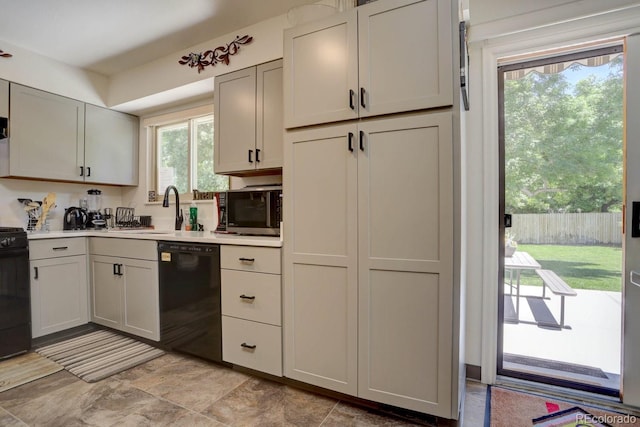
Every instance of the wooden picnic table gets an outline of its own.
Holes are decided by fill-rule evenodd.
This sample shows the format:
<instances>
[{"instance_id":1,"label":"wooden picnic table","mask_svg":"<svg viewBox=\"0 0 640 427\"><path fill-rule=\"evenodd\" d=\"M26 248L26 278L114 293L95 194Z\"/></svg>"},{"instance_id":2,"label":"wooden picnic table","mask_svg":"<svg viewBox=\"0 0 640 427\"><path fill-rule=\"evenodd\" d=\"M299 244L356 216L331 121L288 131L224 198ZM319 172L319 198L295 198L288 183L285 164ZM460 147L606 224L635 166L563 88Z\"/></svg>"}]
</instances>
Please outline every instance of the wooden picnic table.
<instances>
[{"instance_id":1,"label":"wooden picnic table","mask_svg":"<svg viewBox=\"0 0 640 427\"><path fill-rule=\"evenodd\" d=\"M516 277L516 305L515 309L516 315L516 320L519 320L519 309L520 287L520 275L522 270L536 270L541 269L541 266L529 253L515 250L517 251L510 257L504 257L504 266L505 270L509 270L509 281L510 291L509 295L513 295L513 274L515 271Z\"/></svg>"}]
</instances>

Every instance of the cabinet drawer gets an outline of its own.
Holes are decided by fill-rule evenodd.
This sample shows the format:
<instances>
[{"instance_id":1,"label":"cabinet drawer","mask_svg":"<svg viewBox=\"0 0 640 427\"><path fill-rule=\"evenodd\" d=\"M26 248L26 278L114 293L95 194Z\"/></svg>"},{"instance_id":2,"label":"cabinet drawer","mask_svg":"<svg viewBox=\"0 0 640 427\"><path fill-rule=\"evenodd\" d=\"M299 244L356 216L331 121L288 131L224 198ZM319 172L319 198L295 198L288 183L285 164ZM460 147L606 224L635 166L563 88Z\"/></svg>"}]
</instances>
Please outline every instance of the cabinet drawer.
<instances>
[{"instance_id":1,"label":"cabinet drawer","mask_svg":"<svg viewBox=\"0 0 640 427\"><path fill-rule=\"evenodd\" d=\"M221 273L222 291L222 314L230 316L281 326L281 275L248 272L235 270L222 269Z\"/></svg>"},{"instance_id":2,"label":"cabinet drawer","mask_svg":"<svg viewBox=\"0 0 640 427\"><path fill-rule=\"evenodd\" d=\"M66 256L86 255L86 238L82 237L77 237L75 238L45 239L41 240L33 240L29 242L29 258L33 260L36 259L42 259Z\"/></svg>"},{"instance_id":3,"label":"cabinet drawer","mask_svg":"<svg viewBox=\"0 0 640 427\"><path fill-rule=\"evenodd\" d=\"M228 269L267 273L280 274L281 270L280 248L271 248L247 246L223 245L221 248L221 268Z\"/></svg>"},{"instance_id":4,"label":"cabinet drawer","mask_svg":"<svg viewBox=\"0 0 640 427\"><path fill-rule=\"evenodd\" d=\"M121 238L109 238L91 237L89 244L89 254L96 255L115 256L125 258L141 259L157 261L157 242L150 240L123 239Z\"/></svg>"},{"instance_id":5,"label":"cabinet drawer","mask_svg":"<svg viewBox=\"0 0 640 427\"><path fill-rule=\"evenodd\" d=\"M281 328L279 327L226 316L222 316L223 350L223 357L224 361L278 376L282 376L282 343Z\"/></svg>"}]
</instances>

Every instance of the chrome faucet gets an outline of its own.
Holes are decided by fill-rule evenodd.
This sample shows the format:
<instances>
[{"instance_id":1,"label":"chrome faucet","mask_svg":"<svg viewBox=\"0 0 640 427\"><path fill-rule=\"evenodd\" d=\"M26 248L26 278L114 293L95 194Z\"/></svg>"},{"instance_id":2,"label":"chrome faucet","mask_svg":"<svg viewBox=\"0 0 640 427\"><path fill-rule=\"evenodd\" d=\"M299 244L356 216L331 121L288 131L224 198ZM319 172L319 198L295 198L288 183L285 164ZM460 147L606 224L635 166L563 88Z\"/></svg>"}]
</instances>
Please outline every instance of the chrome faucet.
<instances>
[{"instance_id":1,"label":"chrome faucet","mask_svg":"<svg viewBox=\"0 0 640 427\"><path fill-rule=\"evenodd\" d=\"M182 213L179 208L179 193L176 187L171 185L166 188L164 195L163 203L162 207L169 207L169 196L170 190L173 190L175 194L176 204L175 226L175 230L180 230L184 219Z\"/></svg>"}]
</instances>

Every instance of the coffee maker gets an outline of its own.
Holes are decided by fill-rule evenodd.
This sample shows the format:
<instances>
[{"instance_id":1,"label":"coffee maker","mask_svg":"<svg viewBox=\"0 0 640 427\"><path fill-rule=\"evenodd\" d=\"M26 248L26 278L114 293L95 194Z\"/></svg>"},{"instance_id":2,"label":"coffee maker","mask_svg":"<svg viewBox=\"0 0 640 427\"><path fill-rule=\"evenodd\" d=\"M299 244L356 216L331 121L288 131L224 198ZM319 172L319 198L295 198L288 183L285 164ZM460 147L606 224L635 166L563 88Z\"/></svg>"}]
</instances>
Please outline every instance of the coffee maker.
<instances>
[{"instance_id":1,"label":"coffee maker","mask_svg":"<svg viewBox=\"0 0 640 427\"><path fill-rule=\"evenodd\" d=\"M101 206L101 191L97 189L91 189L86 193L88 193L87 202L88 207L87 220L87 228L101 229L106 228L106 220L104 215L100 212Z\"/></svg>"},{"instance_id":2,"label":"coffee maker","mask_svg":"<svg viewBox=\"0 0 640 427\"><path fill-rule=\"evenodd\" d=\"M86 228L88 218L86 210L79 207L69 207L65 212L63 220L63 230L82 230Z\"/></svg>"}]
</instances>

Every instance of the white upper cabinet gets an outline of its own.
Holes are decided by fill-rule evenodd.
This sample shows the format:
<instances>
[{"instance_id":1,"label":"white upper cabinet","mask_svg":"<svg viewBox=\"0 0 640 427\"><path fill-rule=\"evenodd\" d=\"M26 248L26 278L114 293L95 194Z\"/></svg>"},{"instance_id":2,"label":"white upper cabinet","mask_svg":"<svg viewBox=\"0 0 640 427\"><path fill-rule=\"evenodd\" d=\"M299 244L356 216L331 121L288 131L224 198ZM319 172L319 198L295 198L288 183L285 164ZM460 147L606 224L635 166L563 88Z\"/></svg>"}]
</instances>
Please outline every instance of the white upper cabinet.
<instances>
[{"instance_id":1,"label":"white upper cabinet","mask_svg":"<svg viewBox=\"0 0 640 427\"><path fill-rule=\"evenodd\" d=\"M215 81L214 104L215 126L214 141L215 173L224 173L255 168L254 159L255 142L256 80L256 70L254 66L239 71L216 77Z\"/></svg>"},{"instance_id":2,"label":"white upper cabinet","mask_svg":"<svg viewBox=\"0 0 640 427\"><path fill-rule=\"evenodd\" d=\"M370 116L446 106L453 104L452 16L450 0L379 0L338 15L287 30L284 37L285 61L284 65L285 127L290 128Z\"/></svg>"},{"instance_id":3,"label":"white upper cabinet","mask_svg":"<svg viewBox=\"0 0 640 427\"><path fill-rule=\"evenodd\" d=\"M87 104L85 111L85 144L84 173L86 182L126 185L138 185L138 118L133 116L108 109Z\"/></svg>"},{"instance_id":4,"label":"white upper cabinet","mask_svg":"<svg viewBox=\"0 0 640 427\"><path fill-rule=\"evenodd\" d=\"M256 71L256 158L256 169L268 169L281 168L283 164L283 69L282 59L257 66Z\"/></svg>"},{"instance_id":5,"label":"white upper cabinet","mask_svg":"<svg viewBox=\"0 0 640 427\"><path fill-rule=\"evenodd\" d=\"M84 159L84 103L75 100L12 83L10 87L10 119L9 160L2 172L2 176L12 176L71 181L82 181L81 170Z\"/></svg>"},{"instance_id":6,"label":"white upper cabinet","mask_svg":"<svg viewBox=\"0 0 640 427\"><path fill-rule=\"evenodd\" d=\"M399 0L373 2L358 9L359 71L359 111L361 117L452 105L453 101L453 79L451 6L449 0Z\"/></svg>"},{"instance_id":7,"label":"white upper cabinet","mask_svg":"<svg viewBox=\"0 0 640 427\"><path fill-rule=\"evenodd\" d=\"M10 83L10 138L0 146L0 176L23 177L50 180L122 185L138 185L138 118L43 91Z\"/></svg>"},{"instance_id":8,"label":"white upper cabinet","mask_svg":"<svg viewBox=\"0 0 640 427\"><path fill-rule=\"evenodd\" d=\"M215 126L214 138L215 148L215 172L223 174L246 174L265 169L282 168L283 121L282 80L282 61L278 60L219 76L215 80L215 97L214 104Z\"/></svg>"},{"instance_id":9,"label":"white upper cabinet","mask_svg":"<svg viewBox=\"0 0 640 427\"><path fill-rule=\"evenodd\" d=\"M286 30L284 37L284 89L285 127L289 128L358 118L357 98L358 78L357 11L352 10L347 12Z\"/></svg>"}]
</instances>

